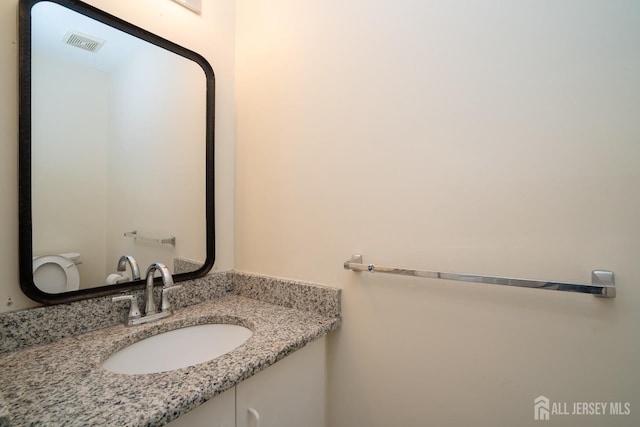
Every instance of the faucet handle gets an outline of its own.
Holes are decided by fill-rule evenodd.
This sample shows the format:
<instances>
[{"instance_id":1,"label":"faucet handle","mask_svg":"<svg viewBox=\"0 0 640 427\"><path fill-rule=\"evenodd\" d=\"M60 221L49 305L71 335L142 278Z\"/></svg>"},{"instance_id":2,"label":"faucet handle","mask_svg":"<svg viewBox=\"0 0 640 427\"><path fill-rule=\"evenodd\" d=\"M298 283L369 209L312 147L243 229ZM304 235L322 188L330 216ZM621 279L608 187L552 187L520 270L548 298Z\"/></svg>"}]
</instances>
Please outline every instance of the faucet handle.
<instances>
[{"instance_id":1,"label":"faucet handle","mask_svg":"<svg viewBox=\"0 0 640 427\"><path fill-rule=\"evenodd\" d=\"M141 317L141 315L136 297L132 295L122 295L111 298L113 302L122 301L130 301L130 308L127 321L129 325L133 319L137 319Z\"/></svg>"},{"instance_id":2,"label":"faucet handle","mask_svg":"<svg viewBox=\"0 0 640 427\"><path fill-rule=\"evenodd\" d=\"M171 310L170 303L168 297L167 298L168 293L178 289L182 288L182 285L175 285L168 287L164 287L162 288L161 299L161 310L162 312L169 311Z\"/></svg>"}]
</instances>

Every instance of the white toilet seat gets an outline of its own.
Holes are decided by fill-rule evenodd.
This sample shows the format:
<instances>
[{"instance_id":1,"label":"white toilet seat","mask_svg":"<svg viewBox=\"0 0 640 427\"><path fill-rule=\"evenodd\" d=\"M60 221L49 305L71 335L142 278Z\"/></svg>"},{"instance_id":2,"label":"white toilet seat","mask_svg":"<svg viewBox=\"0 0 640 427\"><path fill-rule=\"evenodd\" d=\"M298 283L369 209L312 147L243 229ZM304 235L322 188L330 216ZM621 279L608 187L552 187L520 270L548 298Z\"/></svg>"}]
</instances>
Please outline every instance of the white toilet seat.
<instances>
[{"instance_id":1,"label":"white toilet seat","mask_svg":"<svg viewBox=\"0 0 640 427\"><path fill-rule=\"evenodd\" d=\"M36 286L41 290L48 293L59 293L78 290L80 281L79 272L74 262L69 259L59 255L48 255L34 258L33 263L33 279Z\"/></svg>"}]
</instances>

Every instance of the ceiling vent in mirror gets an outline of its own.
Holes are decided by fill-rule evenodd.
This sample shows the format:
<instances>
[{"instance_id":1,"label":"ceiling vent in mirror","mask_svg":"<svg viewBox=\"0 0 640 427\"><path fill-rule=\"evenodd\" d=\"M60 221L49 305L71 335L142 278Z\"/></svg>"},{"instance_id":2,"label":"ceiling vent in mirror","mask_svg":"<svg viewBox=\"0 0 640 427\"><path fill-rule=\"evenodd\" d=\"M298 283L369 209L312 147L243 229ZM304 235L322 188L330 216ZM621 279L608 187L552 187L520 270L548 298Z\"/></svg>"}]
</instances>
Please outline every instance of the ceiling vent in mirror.
<instances>
[{"instance_id":1,"label":"ceiling vent in mirror","mask_svg":"<svg viewBox=\"0 0 640 427\"><path fill-rule=\"evenodd\" d=\"M64 37L63 42L69 45L77 47L94 53L100 50L100 48L107 42L105 40L76 31L68 31Z\"/></svg>"}]
</instances>

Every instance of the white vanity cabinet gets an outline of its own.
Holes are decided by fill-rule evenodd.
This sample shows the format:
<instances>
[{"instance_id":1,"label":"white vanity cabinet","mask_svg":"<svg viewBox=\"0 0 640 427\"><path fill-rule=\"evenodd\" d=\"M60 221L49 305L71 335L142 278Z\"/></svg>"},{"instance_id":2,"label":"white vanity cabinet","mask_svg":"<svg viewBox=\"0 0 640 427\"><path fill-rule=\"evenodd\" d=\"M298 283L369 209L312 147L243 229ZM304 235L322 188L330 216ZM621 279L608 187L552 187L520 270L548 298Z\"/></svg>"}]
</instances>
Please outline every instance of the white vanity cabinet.
<instances>
[{"instance_id":1,"label":"white vanity cabinet","mask_svg":"<svg viewBox=\"0 0 640 427\"><path fill-rule=\"evenodd\" d=\"M240 383L236 387L225 392L182 416L170 423L171 427L227 427L231 426L242 427L325 427L325 337L322 337L271 366Z\"/></svg>"},{"instance_id":2,"label":"white vanity cabinet","mask_svg":"<svg viewBox=\"0 0 640 427\"><path fill-rule=\"evenodd\" d=\"M168 424L172 427L235 427L236 423L235 392L235 388L232 388L181 416Z\"/></svg>"},{"instance_id":3,"label":"white vanity cabinet","mask_svg":"<svg viewBox=\"0 0 640 427\"><path fill-rule=\"evenodd\" d=\"M236 386L236 427L325 427L325 338L322 337Z\"/></svg>"}]
</instances>

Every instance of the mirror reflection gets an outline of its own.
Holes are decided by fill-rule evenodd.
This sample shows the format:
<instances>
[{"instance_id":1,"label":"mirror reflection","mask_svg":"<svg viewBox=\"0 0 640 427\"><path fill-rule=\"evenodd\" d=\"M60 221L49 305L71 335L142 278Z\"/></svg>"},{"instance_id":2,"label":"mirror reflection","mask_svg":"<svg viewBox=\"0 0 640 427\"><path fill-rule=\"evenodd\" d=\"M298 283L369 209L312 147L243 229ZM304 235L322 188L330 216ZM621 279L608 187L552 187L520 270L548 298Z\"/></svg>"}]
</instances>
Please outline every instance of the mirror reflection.
<instances>
[{"instance_id":1,"label":"mirror reflection","mask_svg":"<svg viewBox=\"0 0 640 427\"><path fill-rule=\"evenodd\" d=\"M160 261L172 269L176 259L185 259L203 263L207 257L206 218L206 76L201 66L189 59L52 2L42 1L32 7L31 80L31 185L33 278L39 290L53 294L136 280L136 265L144 276L148 265Z\"/></svg>"}]
</instances>

